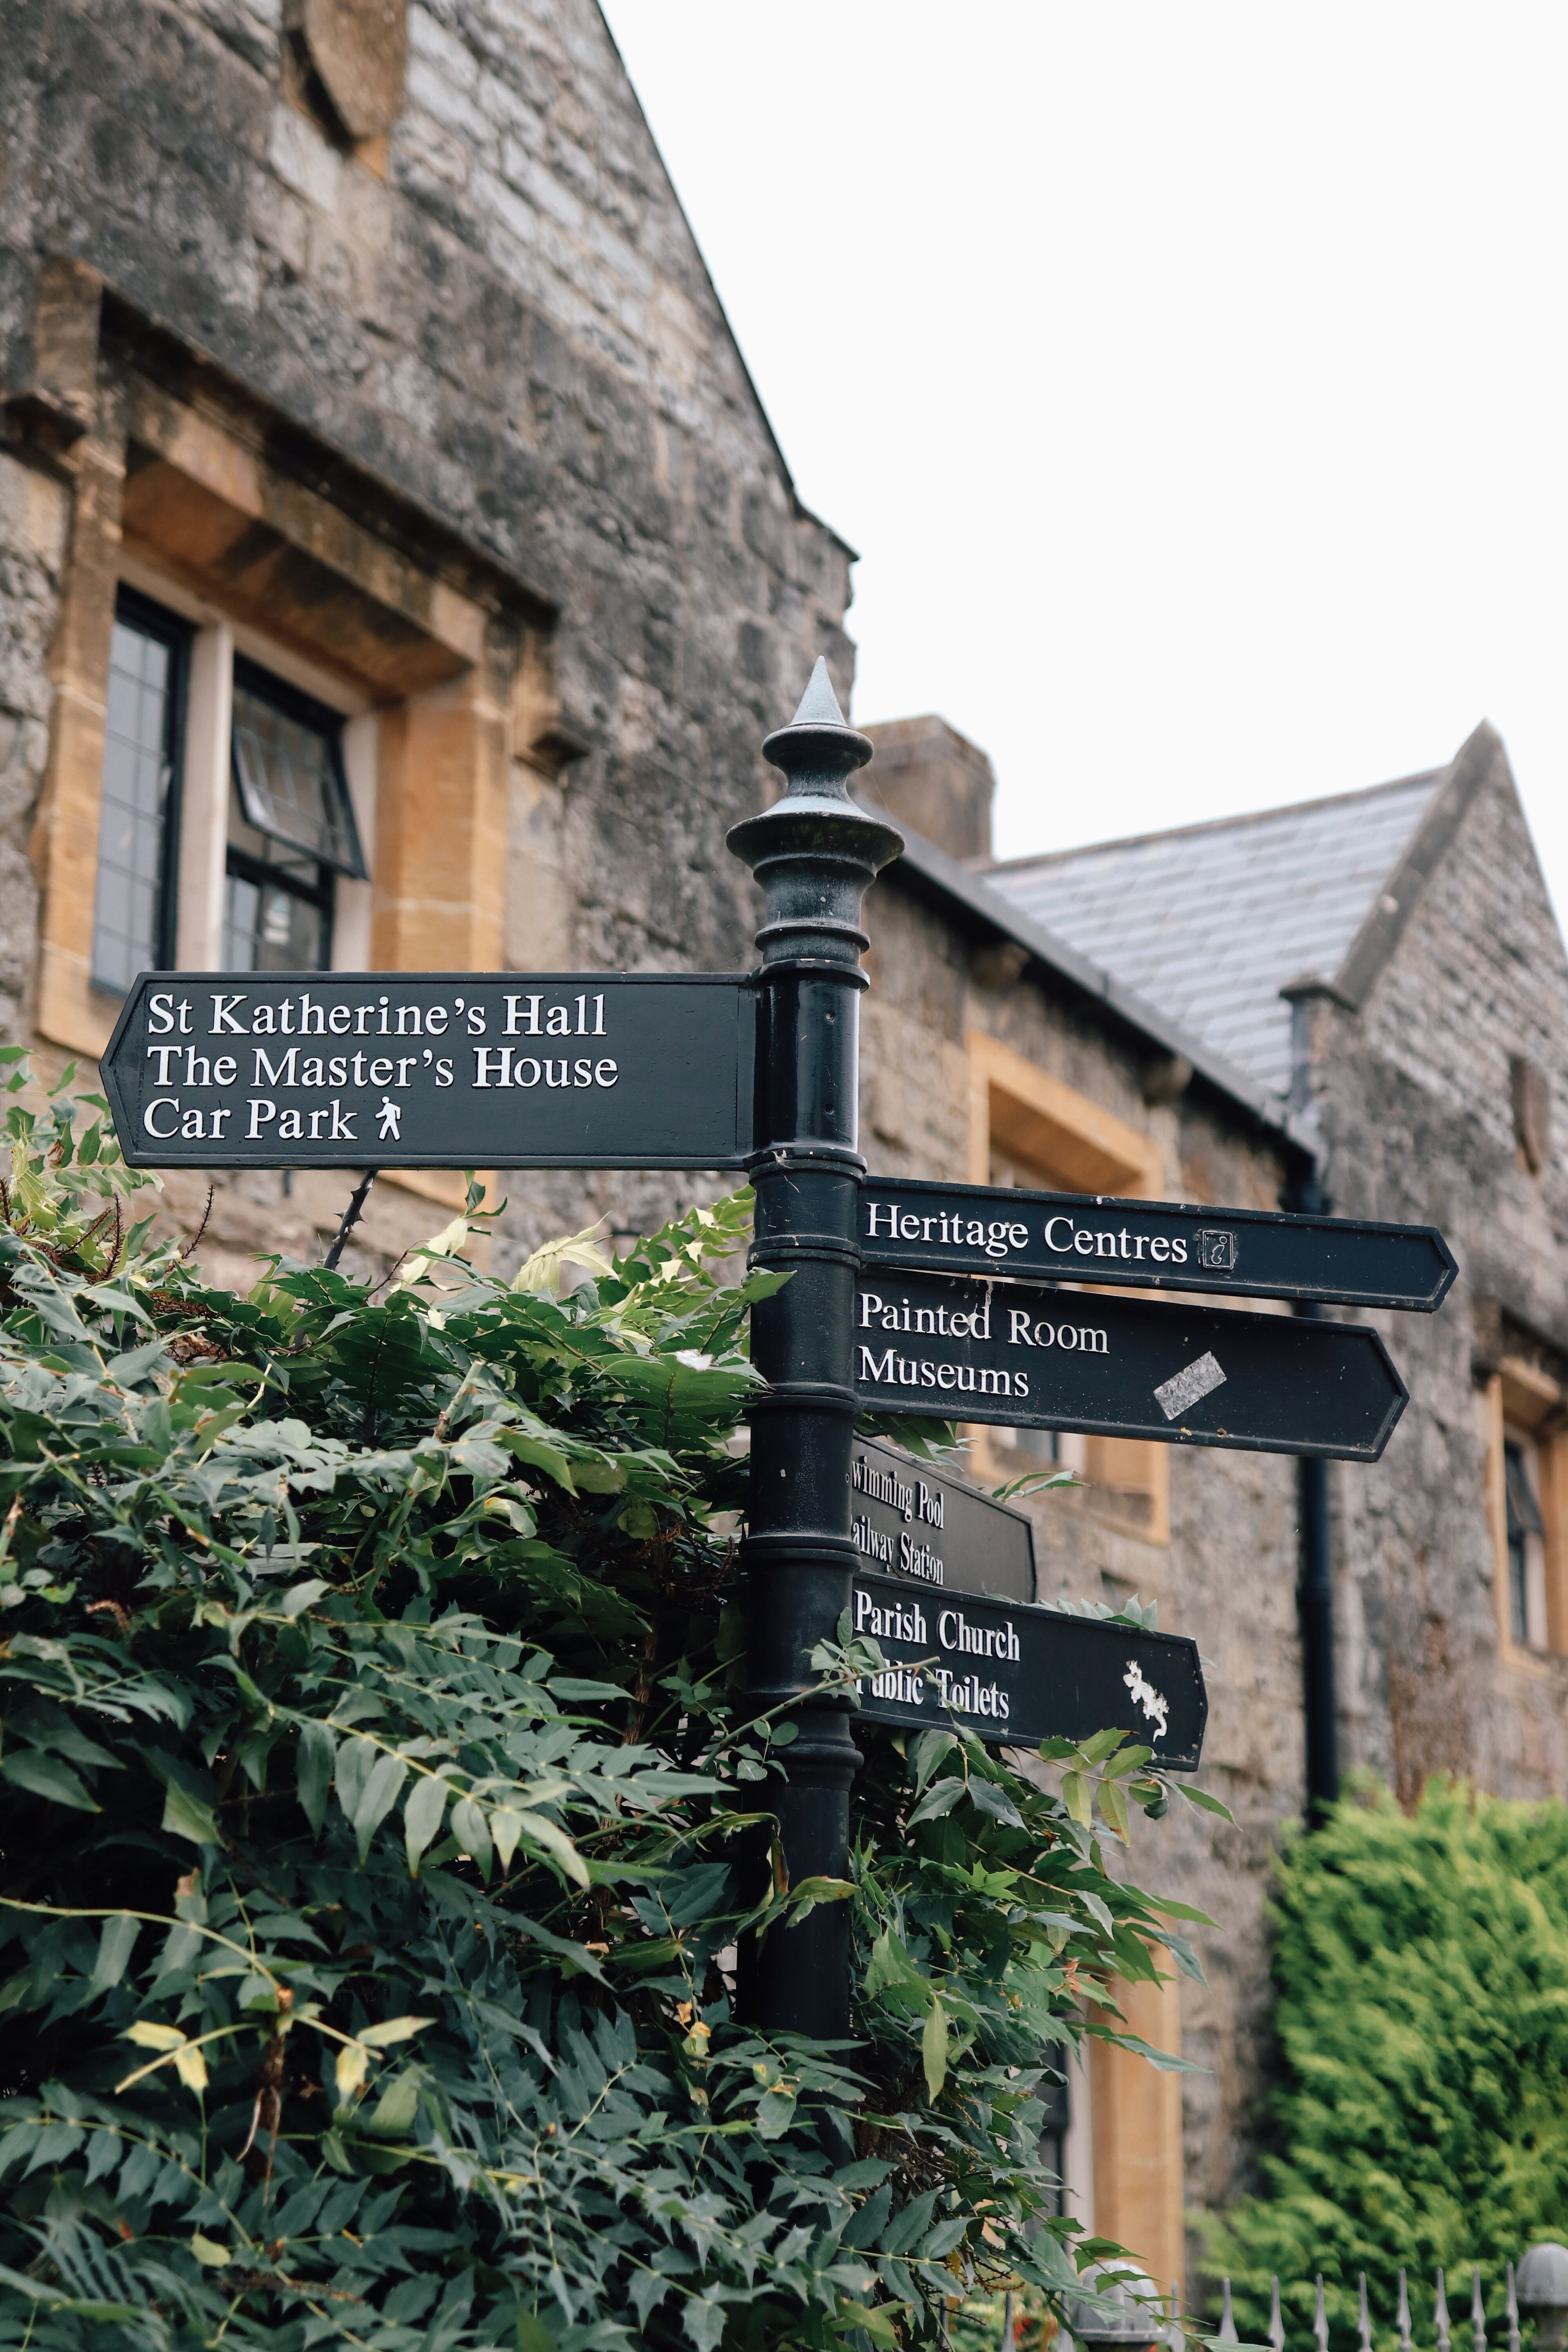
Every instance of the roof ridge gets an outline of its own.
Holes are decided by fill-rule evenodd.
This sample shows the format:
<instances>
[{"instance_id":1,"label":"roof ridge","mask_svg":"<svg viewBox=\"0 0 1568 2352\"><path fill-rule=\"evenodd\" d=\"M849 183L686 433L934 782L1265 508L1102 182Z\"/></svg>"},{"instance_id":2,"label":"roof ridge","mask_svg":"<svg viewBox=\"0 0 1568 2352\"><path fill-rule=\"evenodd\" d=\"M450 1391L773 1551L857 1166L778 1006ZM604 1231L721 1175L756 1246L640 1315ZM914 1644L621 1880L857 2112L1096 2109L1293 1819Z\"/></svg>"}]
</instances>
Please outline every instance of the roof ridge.
<instances>
[{"instance_id":1,"label":"roof ridge","mask_svg":"<svg viewBox=\"0 0 1568 2352\"><path fill-rule=\"evenodd\" d=\"M1438 784L1449 770L1447 764L1369 786L1258 810L1108 839L1054 851L1030 853L1019 857L993 861L973 869L988 877L1064 862L1104 852L1261 824L1272 819L1362 802L1422 783Z\"/></svg>"}]
</instances>

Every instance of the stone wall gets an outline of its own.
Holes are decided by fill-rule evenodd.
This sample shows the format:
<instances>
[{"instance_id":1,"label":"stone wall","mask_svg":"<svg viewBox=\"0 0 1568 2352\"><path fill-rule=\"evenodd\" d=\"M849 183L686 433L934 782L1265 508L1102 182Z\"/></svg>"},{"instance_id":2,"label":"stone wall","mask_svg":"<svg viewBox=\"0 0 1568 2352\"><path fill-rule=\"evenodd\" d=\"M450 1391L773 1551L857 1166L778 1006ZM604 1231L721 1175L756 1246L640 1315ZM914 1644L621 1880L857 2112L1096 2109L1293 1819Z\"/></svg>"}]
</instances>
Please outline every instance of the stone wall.
<instances>
[{"instance_id":1,"label":"stone wall","mask_svg":"<svg viewBox=\"0 0 1568 2352\"><path fill-rule=\"evenodd\" d=\"M507 864L506 954L518 966L736 969L751 961L753 892L723 836L766 789L759 740L788 715L819 652L847 703L854 653L841 625L849 596L849 551L801 507L603 20L592 0L414 0L405 108L388 137L354 147L310 110L271 0L118 0L113 11L22 0L7 16L0 192L0 396L32 383L41 365L35 324L43 257L71 255L103 278L115 317L157 321L270 414L268 453L315 479L346 458L503 562L555 606L550 740L518 743ZM4 490L0 638L11 651L5 688L27 732L3 737L5 811L37 789L48 566L58 562L58 496L41 471ZM666 1179L596 1185L516 1181L505 1257L604 1205L619 1224L666 1213L696 1188ZM6 971L30 965L26 875L13 860L3 877ZM42 552L11 553L37 507Z\"/></svg>"},{"instance_id":2,"label":"stone wall","mask_svg":"<svg viewBox=\"0 0 1568 2352\"><path fill-rule=\"evenodd\" d=\"M1568 1789L1568 1670L1542 1659L1525 1671L1500 1660L1494 1542L1487 1509L1487 1431L1479 1383L1496 1368L1503 1314L1542 1334L1568 1333L1568 961L1506 761L1500 756L1360 1014L1325 1003L1313 1014L1313 1082L1328 1147L1327 1181L1339 1213L1436 1223L1453 1245L1460 1275L1438 1316L1376 1316L1412 1393L1412 1402L1381 1465L1333 1470L1342 1734L1346 1765L1373 1768L1409 1801L1432 1770L1470 1773L1499 1793L1534 1797ZM1539 1176L1529 1171L1514 1137L1510 1059L1523 1054L1545 1074L1553 1094L1554 1151Z\"/></svg>"},{"instance_id":3,"label":"stone wall","mask_svg":"<svg viewBox=\"0 0 1568 2352\"><path fill-rule=\"evenodd\" d=\"M58 615L66 533L66 496L58 481L0 453L0 1042L25 1042L37 948L37 896L27 846L45 773L53 693L47 663Z\"/></svg>"}]
</instances>

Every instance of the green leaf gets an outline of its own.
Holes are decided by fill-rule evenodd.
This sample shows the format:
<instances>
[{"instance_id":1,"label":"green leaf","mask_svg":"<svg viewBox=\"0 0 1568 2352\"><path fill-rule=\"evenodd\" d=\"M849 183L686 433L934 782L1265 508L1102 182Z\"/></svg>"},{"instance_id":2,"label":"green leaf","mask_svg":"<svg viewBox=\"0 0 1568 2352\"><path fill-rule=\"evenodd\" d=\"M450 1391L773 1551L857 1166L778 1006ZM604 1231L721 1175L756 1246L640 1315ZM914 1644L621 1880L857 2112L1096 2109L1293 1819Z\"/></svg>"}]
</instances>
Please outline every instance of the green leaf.
<instances>
[{"instance_id":1,"label":"green leaf","mask_svg":"<svg viewBox=\"0 0 1568 2352\"><path fill-rule=\"evenodd\" d=\"M977 1774L970 1780L969 1797L978 1810L1006 1825L1023 1828L1023 1820L1012 1800L1003 1788Z\"/></svg>"},{"instance_id":2,"label":"green leaf","mask_svg":"<svg viewBox=\"0 0 1568 2352\"><path fill-rule=\"evenodd\" d=\"M142 1923L130 1915L122 1914L105 1920L100 1936L99 1950L92 1972L91 1984L94 1990L107 1990L118 1985L122 1979Z\"/></svg>"},{"instance_id":3,"label":"green leaf","mask_svg":"<svg viewBox=\"0 0 1568 2352\"><path fill-rule=\"evenodd\" d=\"M290 1620L296 1619L312 1605L329 1588L323 1580L311 1580L292 1588L283 1598L280 1604L282 1615Z\"/></svg>"},{"instance_id":4,"label":"green leaf","mask_svg":"<svg viewBox=\"0 0 1568 2352\"><path fill-rule=\"evenodd\" d=\"M479 1865L488 1884L493 1851L491 1835L484 1810L469 1797L463 1797L453 1805L451 1819L452 1834L459 1841L460 1846Z\"/></svg>"},{"instance_id":5,"label":"green leaf","mask_svg":"<svg viewBox=\"0 0 1568 2352\"><path fill-rule=\"evenodd\" d=\"M920 1734L910 1749L910 1761L914 1769L916 1791L922 1790L937 1767L957 1744L951 1730L936 1727Z\"/></svg>"},{"instance_id":6,"label":"green leaf","mask_svg":"<svg viewBox=\"0 0 1568 2352\"><path fill-rule=\"evenodd\" d=\"M557 2352L556 2337L535 2312L520 2310L517 2314L515 2324L515 2352Z\"/></svg>"},{"instance_id":7,"label":"green leaf","mask_svg":"<svg viewBox=\"0 0 1568 2352\"><path fill-rule=\"evenodd\" d=\"M940 1998L933 1999L921 2035L921 2061L929 2095L934 2103L942 2091L947 2074L949 2039L948 2021Z\"/></svg>"},{"instance_id":8,"label":"green leaf","mask_svg":"<svg viewBox=\"0 0 1568 2352\"><path fill-rule=\"evenodd\" d=\"M1090 1827L1092 1817L1092 1801L1089 1784L1081 1774L1075 1772L1063 1773L1061 1787L1062 1797L1071 1818L1085 1828Z\"/></svg>"},{"instance_id":9,"label":"green leaf","mask_svg":"<svg viewBox=\"0 0 1568 2352\"><path fill-rule=\"evenodd\" d=\"M521 1811L514 1815L523 1834L554 1858L576 1884L585 1888L591 1884L591 1875L586 1864L572 1840L552 1822L531 1811Z\"/></svg>"},{"instance_id":10,"label":"green leaf","mask_svg":"<svg viewBox=\"0 0 1568 2352\"><path fill-rule=\"evenodd\" d=\"M198 2263L210 2268L228 2267L234 2258L230 2250L199 2233L194 2233L189 2242L191 2251Z\"/></svg>"},{"instance_id":11,"label":"green leaf","mask_svg":"<svg viewBox=\"0 0 1568 2352\"><path fill-rule=\"evenodd\" d=\"M334 1780L335 1790L341 1808L351 1825L354 1821L380 1752L370 1739L355 1735L343 1741L337 1753Z\"/></svg>"},{"instance_id":12,"label":"green leaf","mask_svg":"<svg viewBox=\"0 0 1568 2352\"><path fill-rule=\"evenodd\" d=\"M966 1784L961 1777L947 1777L932 1784L908 1817L907 1826L912 1827L922 1822L940 1818L947 1814L965 1793Z\"/></svg>"},{"instance_id":13,"label":"green leaf","mask_svg":"<svg viewBox=\"0 0 1568 2352\"><path fill-rule=\"evenodd\" d=\"M368 2047L377 2049L385 2048L413 2038L420 2032L437 2021L433 2017L405 2014L365 2027L357 2038Z\"/></svg>"},{"instance_id":14,"label":"green leaf","mask_svg":"<svg viewBox=\"0 0 1568 2352\"><path fill-rule=\"evenodd\" d=\"M96 1813L101 1810L75 1771L60 1759L36 1749L20 1749L0 1759L0 1775L15 1786L77 1810Z\"/></svg>"},{"instance_id":15,"label":"green leaf","mask_svg":"<svg viewBox=\"0 0 1568 2352\"><path fill-rule=\"evenodd\" d=\"M107 1378L121 1387L130 1387L148 1377L154 1370L166 1361L166 1343L161 1336L110 1359L105 1367Z\"/></svg>"},{"instance_id":16,"label":"green leaf","mask_svg":"<svg viewBox=\"0 0 1568 2352\"><path fill-rule=\"evenodd\" d=\"M337 1744L326 1726L316 1720L308 1724L300 1738L297 1764L297 1794L313 1832L319 1835L324 1822L336 1759Z\"/></svg>"},{"instance_id":17,"label":"green leaf","mask_svg":"<svg viewBox=\"0 0 1568 2352\"><path fill-rule=\"evenodd\" d=\"M408 1770L406 1761L399 1756L384 1753L379 1757L369 1775L353 1819L361 1864L366 1861L370 1844L377 1828L395 1805Z\"/></svg>"},{"instance_id":18,"label":"green leaf","mask_svg":"<svg viewBox=\"0 0 1568 2352\"><path fill-rule=\"evenodd\" d=\"M211 1809L172 1778L166 1782L164 1805L161 1826L164 1831L199 1844L222 1843L221 1834Z\"/></svg>"},{"instance_id":19,"label":"green leaf","mask_svg":"<svg viewBox=\"0 0 1568 2352\"><path fill-rule=\"evenodd\" d=\"M151 2020L137 2020L121 2036L136 2046L166 2053L184 2047L188 2037L179 2030Z\"/></svg>"},{"instance_id":20,"label":"green leaf","mask_svg":"<svg viewBox=\"0 0 1568 2352\"><path fill-rule=\"evenodd\" d=\"M1193 1806L1217 1815L1228 1822L1232 1822L1234 1818L1229 1809L1219 1800L1203 1790L1177 1781L1173 1785L1177 1786L1183 1797Z\"/></svg>"},{"instance_id":21,"label":"green leaf","mask_svg":"<svg viewBox=\"0 0 1568 2352\"><path fill-rule=\"evenodd\" d=\"M438 1833L446 1807L447 1786L437 1774L420 1776L406 1800L404 1811L405 1843L411 1877L417 1878L419 1860ZM503 1864L510 1860L510 1853L503 1853Z\"/></svg>"},{"instance_id":22,"label":"green leaf","mask_svg":"<svg viewBox=\"0 0 1568 2352\"><path fill-rule=\"evenodd\" d=\"M795 2119L796 2109L796 2095L793 2090L775 2088L766 2092L758 2104L757 2113L760 2133L764 2140L775 2139L790 2127Z\"/></svg>"},{"instance_id":23,"label":"green leaf","mask_svg":"<svg viewBox=\"0 0 1568 2352\"><path fill-rule=\"evenodd\" d=\"M381 2136L404 2136L413 2125L418 2108L419 2077L412 2072L399 2075L383 2094L374 2110L359 2126L371 2134Z\"/></svg>"}]
</instances>

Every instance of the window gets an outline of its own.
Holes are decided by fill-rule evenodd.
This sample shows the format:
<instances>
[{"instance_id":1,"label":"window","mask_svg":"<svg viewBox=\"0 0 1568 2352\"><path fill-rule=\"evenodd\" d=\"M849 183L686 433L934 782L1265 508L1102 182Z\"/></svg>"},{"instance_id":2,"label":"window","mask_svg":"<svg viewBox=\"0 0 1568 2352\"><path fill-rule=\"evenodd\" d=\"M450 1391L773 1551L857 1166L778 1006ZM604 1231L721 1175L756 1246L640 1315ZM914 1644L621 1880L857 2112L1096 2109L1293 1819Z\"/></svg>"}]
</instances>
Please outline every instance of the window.
<instances>
[{"instance_id":1,"label":"window","mask_svg":"<svg viewBox=\"0 0 1568 2352\"><path fill-rule=\"evenodd\" d=\"M1514 1664L1541 1670L1568 1656L1568 1367L1521 1346L1519 1353L1507 1352L1481 1394L1489 1466L1489 1504L1494 1546L1497 1622L1502 1654Z\"/></svg>"},{"instance_id":2,"label":"window","mask_svg":"<svg viewBox=\"0 0 1568 2352\"><path fill-rule=\"evenodd\" d=\"M339 874L363 880L366 874L342 764L341 719L243 658L235 659L223 951L226 969L261 971L330 968L334 877Z\"/></svg>"},{"instance_id":3,"label":"window","mask_svg":"<svg viewBox=\"0 0 1568 2352\"><path fill-rule=\"evenodd\" d=\"M174 959L180 777L190 627L176 616L123 586L117 594L107 696L90 969L94 986L123 994L142 970L171 968Z\"/></svg>"},{"instance_id":4,"label":"window","mask_svg":"<svg viewBox=\"0 0 1568 2352\"><path fill-rule=\"evenodd\" d=\"M1058 2218L1067 2212L1067 2154L1068 2136L1072 2120L1069 2084L1065 2074L1061 2081L1042 2084L1037 2093L1045 2111L1045 2124L1039 2145L1040 2158L1049 2171L1056 2176L1058 2185L1051 2210ZM1066 2054L1059 2045L1053 2055L1059 2063Z\"/></svg>"},{"instance_id":5,"label":"window","mask_svg":"<svg viewBox=\"0 0 1568 2352\"><path fill-rule=\"evenodd\" d=\"M1525 1439L1509 1434L1504 1441L1504 1487L1509 1617L1511 1638L1520 1643L1541 1648L1546 1645L1544 1561L1544 1528L1535 1488L1533 1446Z\"/></svg>"},{"instance_id":6,"label":"window","mask_svg":"<svg viewBox=\"0 0 1568 2352\"><path fill-rule=\"evenodd\" d=\"M971 1181L1037 1190L1085 1192L1126 1197L1159 1197L1161 1171L1157 1148L1152 1140L982 1031L969 1034L971 1077ZM1082 1504L1090 1513L1152 1543L1169 1540L1167 1449L1153 1442L1053 1432L997 1430L983 1436L994 1475L1020 1475L1053 1464L1079 1474L1089 1483Z\"/></svg>"}]
</instances>

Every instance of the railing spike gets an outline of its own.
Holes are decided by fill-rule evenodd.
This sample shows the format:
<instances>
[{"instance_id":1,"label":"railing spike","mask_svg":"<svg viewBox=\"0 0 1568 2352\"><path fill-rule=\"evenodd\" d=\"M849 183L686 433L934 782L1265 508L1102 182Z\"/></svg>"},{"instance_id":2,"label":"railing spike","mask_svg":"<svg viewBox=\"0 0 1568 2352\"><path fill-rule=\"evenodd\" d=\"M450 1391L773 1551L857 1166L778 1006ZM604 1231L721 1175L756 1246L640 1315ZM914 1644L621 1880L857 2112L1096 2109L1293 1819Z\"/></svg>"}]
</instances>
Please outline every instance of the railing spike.
<instances>
[{"instance_id":1,"label":"railing spike","mask_svg":"<svg viewBox=\"0 0 1568 2352\"><path fill-rule=\"evenodd\" d=\"M1358 2337L1359 2352L1372 2352L1367 2290L1365 2273L1362 2272L1359 2275L1358 2294Z\"/></svg>"},{"instance_id":2,"label":"railing spike","mask_svg":"<svg viewBox=\"0 0 1568 2352\"><path fill-rule=\"evenodd\" d=\"M1215 2341L1222 2343L1236 2343L1239 2340L1234 2316L1231 2283L1226 2276L1222 2283L1222 2314Z\"/></svg>"},{"instance_id":3,"label":"railing spike","mask_svg":"<svg viewBox=\"0 0 1568 2352\"><path fill-rule=\"evenodd\" d=\"M1510 2262L1506 2264L1506 2294L1507 2343L1508 2352L1520 2352L1520 2324L1514 2265Z\"/></svg>"},{"instance_id":4,"label":"railing spike","mask_svg":"<svg viewBox=\"0 0 1568 2352\"><path fill-rule=\"evenodd\" d=\"M1322 2274L1317 2273L1315 2284L1314 2336L1319 2352L1329 2352L1328 2335Z\"/></svg>"},{"instance_id":5,"label":"railing spike","mask_svg":"<svg viewBox=\"0 0 1568 2352\"><path fill-rule=\"evenodd\" d=\"M1471 2281L1471 2326L1472 2352L1487 2352L1487 2345L1484 2306L1479 2265L1472 2265Z\"/></svg>"},{"instance_id":6,"label":"railing spike","mask_svg":"<svg viewBox=\"0 0 1568 2352\"><path fill-rule=\"evenodd\" d=\"M1279 2281L1277 2273L1271 2280L1271 2302L1268 2329L1268 2340L1272 2352L1284 2352L1284 2333L1282 2322Z\"/></svg>"},{"instance_id":7,"label":"railing spike","mask_svg":"<svg viewBox=\"0 0 1568 2352\"><path fill-rule=\"evenodd\" d=\"M1406 2271L1402 2267L1398 2274L1399 2284L1397 2310L1398 2352L1413 2352Z\"/></svg>"},{"instance_id":8,"label":"railing spike","mask_svg":"<svg viewBox=\"0 0 1568 2352\"><path fill-rule=\"evenodd\" d=\"M1171 2319L1166 2336L1168 2352L1185 2352L1186 2340L1182 2323L1182 2304L1180 2281L1173 2281L1171 2291Z\"/></svg>"},{"instance_id":9,"label":"railing spike","mask_svg":"<svg viewBox=\"0 0 1568 2352\"><path fill-rule=\"evenodd\" d=\"M1449 2314L1447 2299L1444 2270L1439 2266L1436 2275L1435 2327L1436 2352L1451 2352Z\"/></svg>"}]
</instances>

